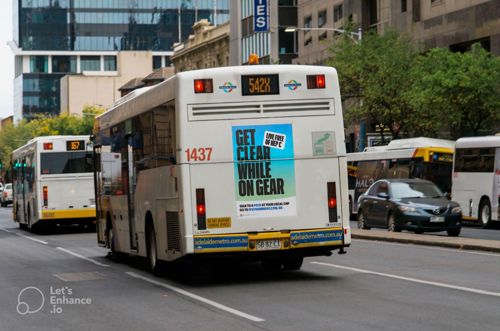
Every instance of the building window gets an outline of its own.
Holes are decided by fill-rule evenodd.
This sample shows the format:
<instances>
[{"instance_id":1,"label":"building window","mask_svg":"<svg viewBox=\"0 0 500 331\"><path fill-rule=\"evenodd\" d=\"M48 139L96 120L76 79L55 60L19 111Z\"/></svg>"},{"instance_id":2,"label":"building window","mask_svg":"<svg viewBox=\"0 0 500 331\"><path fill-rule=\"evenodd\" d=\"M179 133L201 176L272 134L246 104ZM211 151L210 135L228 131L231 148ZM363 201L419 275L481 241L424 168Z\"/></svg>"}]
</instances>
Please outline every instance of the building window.
<instances>
[{"instance_id":1,"label":"building window","mask_svg":"<svg viewBox=\"0 0 500 331\"><path fill-rule=\"evenodd\" d=\"M30 72L35 73L48 73L48 57L46 56L30 56Z\"/></svg>"},{"instance_id":2,"label":"building window","mask_svg":"<svg viewBox=\"0 0 500 331\"><path fill-rule=\"evenodd\" d=\"M104 56L104 71L117 71L117 60L116 56Z\"/></svg>"},{"instance_id":3,"label":"building window","mask_svg":"<svg viewBox=\"0 0 500 331\"><path fill-rule=\"evenodd\" d=\"M311 28L312 26L312 16L309 16L304 18L304 28Z\"/></svg>"},{"instance_id":4,"label":"building window","mask_svg":"<svg viewBox=\"0 0 500 331\"><path fill-rule=\"evenodd\" d=\"M81 70L84 71L100 71L100 57L98 56L81 56Z\"/></svg>"},{"instance_id":5,"label":"building window","mask_svg":"<svg viewBox=\"0 0 500 331\"><path fill-rule=\"evenodd\" d=\"M153 70L155 70L161 67L162 67L162 56L153 56Z\"/></svg>"},{"instance_id":6,"label":"building window","mask_svg":"<svg viewBox=\"0 0 500 331\"><path fill-rule=\"evenodd\" d=\"M247 17L241 21L241 25L242 37L245 37L253 33L254 32L253 25L253 16L248 16L250 17Z\"/></svg>"},{"instance_id":7,"label":"building window","mask_svg":"<svg viewBox=\"0 0 500 331\"><path fill-rule=\"evenodd\" d=\"M336 22L342 19L343 17L343 6L341 3L340 5L334 6L334 22Z\"/></svg>"},{"instance_id":8,"label":"building window","mask_svg":"<svg viewBox=\"0 0 500 331\"><path fill-rule=\"evenodd\" d=\"M407 0L401 0L401 12L406 12L407 10Z\"/></svg>"},{"instance_id":9,"label":"building window","mask_svg":"<svg viewBox=\"0 0 500 331\"><path fill-rule=\"evenodd\" d=\"M323 27L327 22L327 11L325 10L318 12L318 27Z\"/></svg>"},{"instance_id":10,"label":"building window","mask_svg":"<svg viewBox=\"0 0 500 331\"><path fill-rule=\"evenodd\" d=\"M76 56L52 56L52 72L55 73L76 73L77 69L77 60Z\"/></svg>"}]
</instances>

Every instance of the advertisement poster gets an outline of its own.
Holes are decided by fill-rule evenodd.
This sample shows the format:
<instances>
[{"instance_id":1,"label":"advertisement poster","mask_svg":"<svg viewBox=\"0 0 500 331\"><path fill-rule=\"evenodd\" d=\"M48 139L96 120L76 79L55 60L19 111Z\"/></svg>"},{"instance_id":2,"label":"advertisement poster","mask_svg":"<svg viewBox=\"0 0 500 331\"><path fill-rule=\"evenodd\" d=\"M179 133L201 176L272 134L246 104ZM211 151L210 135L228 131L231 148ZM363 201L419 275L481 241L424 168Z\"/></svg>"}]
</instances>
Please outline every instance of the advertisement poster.
<instances>
[{"instance_id":1,"label":"advertisement poster","mask_svg":"<svg viewBox=\"0 0 500 331\"><path fill-rule=\"evenodd\" d=\"M296 199L293 137L291 124L273 124L271 125L239 126L232 127L234 167L235 177L235 188L237 215L241 218L253 218L287 216L296 216Z\"/></svg>"}]
</instances>

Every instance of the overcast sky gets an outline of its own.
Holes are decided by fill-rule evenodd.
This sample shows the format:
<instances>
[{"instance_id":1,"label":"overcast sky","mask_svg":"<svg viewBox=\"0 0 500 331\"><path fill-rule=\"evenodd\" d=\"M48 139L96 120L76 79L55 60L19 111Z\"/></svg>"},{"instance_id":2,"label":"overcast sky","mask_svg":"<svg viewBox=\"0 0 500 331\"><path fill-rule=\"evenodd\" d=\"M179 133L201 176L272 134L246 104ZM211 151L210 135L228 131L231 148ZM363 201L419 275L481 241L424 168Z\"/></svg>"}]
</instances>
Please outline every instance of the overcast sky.
<instances>
[{"instance_id":1,"label":"overcast sky","mask_svg":"<svg viewBox=\"0 0 500 331\"><path fill-rule=\"evenodd\" d=\"M0 117L6 117L13 114L13 89L14 67L14 56L7 44L8 41L12 40L12 0L4 0L0 2L2 6L0 9Z\"/></svg>"}]
</instances>

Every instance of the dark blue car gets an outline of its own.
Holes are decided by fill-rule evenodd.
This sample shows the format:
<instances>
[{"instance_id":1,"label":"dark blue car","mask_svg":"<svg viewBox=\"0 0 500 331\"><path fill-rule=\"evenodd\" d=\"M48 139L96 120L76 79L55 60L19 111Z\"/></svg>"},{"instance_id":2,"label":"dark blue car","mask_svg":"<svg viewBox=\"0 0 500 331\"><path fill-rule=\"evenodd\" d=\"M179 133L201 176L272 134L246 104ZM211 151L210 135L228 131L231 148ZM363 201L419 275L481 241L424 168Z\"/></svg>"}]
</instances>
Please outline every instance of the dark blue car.
<instances>
[{"instance_id":1,"label":"dark blue car","mask_svg":"<svg viewBox=\"0 0 500 331\"><path fill-rule=\"evenodd\" d=\"M458 203L449 200L434 183L426 180L414 179L382 179L372 184L366 192L359 197L358 203L359 207L358 214L358 228L367 229L374 227L386 228L393 232L398 232L404 229L418 233L428 232L447 231L449 236L459 236L461 229L462 212Z\"/></svg>"}]
</instances>

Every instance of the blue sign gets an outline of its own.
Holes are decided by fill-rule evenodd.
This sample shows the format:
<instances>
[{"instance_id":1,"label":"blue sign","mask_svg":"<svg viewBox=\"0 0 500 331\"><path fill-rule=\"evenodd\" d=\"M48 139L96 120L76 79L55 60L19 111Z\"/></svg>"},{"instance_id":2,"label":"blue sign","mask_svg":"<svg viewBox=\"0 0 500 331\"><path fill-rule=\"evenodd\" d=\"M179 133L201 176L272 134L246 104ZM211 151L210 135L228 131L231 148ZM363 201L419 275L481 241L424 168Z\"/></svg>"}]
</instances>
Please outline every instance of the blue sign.
<instances>
[{"instance_id":1,"label":"blue sign","mask_svg":"<svg viewBox=\"0 0 500 331\"><path fill-rule=\"evenodd\" d=\"M267 0L254 0L254 32L267 32L269 29L268 15Z\"/></svg>"}]
</instances>

